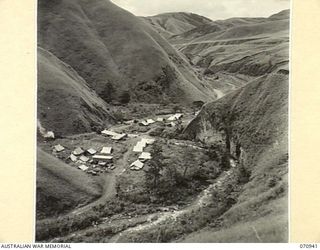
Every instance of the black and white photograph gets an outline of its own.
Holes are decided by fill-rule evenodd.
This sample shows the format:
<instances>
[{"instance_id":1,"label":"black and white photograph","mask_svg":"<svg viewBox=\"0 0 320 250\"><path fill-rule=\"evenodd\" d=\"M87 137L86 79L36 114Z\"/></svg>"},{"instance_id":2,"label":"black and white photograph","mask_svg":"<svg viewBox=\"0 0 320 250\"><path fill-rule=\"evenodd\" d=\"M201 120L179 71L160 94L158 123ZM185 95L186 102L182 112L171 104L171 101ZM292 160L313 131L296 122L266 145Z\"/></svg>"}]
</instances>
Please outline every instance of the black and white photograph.
<instances>
[{"instance_id":1,"label":"black and white photograph","mask_svg":"<svg viewBox=\"0 0 320 250\"><path fill-rule=\"evenodd\" d=\"M287 243L289 239L288 153L290 50L290 0L56 0L37 0L37 105L35 241L55 243Z\"/></svg>"}]
</instances>

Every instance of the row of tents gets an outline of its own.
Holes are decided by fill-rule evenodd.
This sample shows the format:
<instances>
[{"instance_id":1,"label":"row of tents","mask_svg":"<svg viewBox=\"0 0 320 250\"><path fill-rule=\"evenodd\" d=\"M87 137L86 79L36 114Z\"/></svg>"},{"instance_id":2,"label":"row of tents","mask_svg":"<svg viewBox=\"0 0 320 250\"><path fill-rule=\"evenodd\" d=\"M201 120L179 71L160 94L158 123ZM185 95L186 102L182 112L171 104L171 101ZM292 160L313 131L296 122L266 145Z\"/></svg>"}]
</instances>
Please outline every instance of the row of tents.
<instances>
[{"instance_id":1,"label":"row of tents","mask_svg":"<svg viewBox=\"0 0 320 250\"><path fill-rule=\"evenodd\" d=\"M150 152L144 152L144 149L149 145L150 145L154 144L155 140L156 139L142 138L141 140L137 142L133 149L133 152L138 153L140 153L138 159L131 164L130 167L131 170L141 170L144 166L144 162L152 159L152 156Z\"/></svg>"}]
</instances>

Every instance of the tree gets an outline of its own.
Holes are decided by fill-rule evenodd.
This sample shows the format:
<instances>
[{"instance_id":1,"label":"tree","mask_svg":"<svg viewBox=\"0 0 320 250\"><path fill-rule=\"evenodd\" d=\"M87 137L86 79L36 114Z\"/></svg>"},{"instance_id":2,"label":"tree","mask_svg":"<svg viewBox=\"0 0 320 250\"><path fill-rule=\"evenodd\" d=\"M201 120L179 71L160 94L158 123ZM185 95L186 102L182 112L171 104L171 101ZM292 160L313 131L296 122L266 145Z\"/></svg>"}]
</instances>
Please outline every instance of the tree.
<instances>
[{"instance_id":1,"label":"tree","mask_svg":"<svg viewBox=\"0 0 320 250\"><path fill-rule=\"evenodd\" d=\"M160 145L155 144L151 153L153 158L149 161L149 168L146 172L146 181L148 186L150 186L150 180L152 180L152 187L154 190L157 186L159 182L161 175L160 171L161 172L163 168L163 160L164 158L162 153L162 149Z\"/></svg>"},{"instance_id":2,"label":"tree","mask_svg":"<svg viewBox=\"0 0 320 250\"><path fill-rule=\"evenodd\" d=\"M125 91L120 95L119 100L122 104L128 104L130 101L130 95L128 91Z\"/></svg>"}]
</instances>

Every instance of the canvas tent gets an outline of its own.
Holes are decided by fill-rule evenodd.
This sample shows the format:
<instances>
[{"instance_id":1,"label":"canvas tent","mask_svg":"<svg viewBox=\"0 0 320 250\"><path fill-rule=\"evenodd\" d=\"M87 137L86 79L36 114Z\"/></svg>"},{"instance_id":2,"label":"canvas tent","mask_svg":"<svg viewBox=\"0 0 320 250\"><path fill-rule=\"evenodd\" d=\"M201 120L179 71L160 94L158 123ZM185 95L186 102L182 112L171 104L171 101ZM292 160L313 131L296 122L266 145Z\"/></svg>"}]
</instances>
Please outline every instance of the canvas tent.
<instances>
[{"instance_id":1,"label":"canvas tent","mask_svg":"<svg viewBox=\"0 0 320 250\"><path fill-rule=\"evenodd\" d=\"M78 156L84 153L83 149L81 147L77 147L72 153L76 156Z\"/></svg>"},{"instance_id":2,"label":"canvas tent","mask_svg":"<svg viewBox=\"0 0 320 250\"><path fill-rule=\"evenodd\" d=\"M115 140L119 140L123 139L126 135L127 134L117 134L115 135L110 139Z\"/></svg>"},{"instance_id":3,"label":"canvas tent","mask_svg":"<svg viewBox=\"0 0 320 250\"><path fill-rule=\"evenodd\" d=\"M65 148L61 145L59 144L54 146L54 150L57 152L62 152Z\"/></svg>"},{"instance_id":4,"label":"canvas tent","mask_svg":"<svg viewBox=\"0 0 320 250\"><path fill-rule=\"evenodd\" d=\"M152 159L151 154L152 153L146 152L142 152L139 157L140 160L148 160Z\"/></svg>"},{"instance_id":5,"label":"canvas tent","mask_svg":"<svg viewBox=\"0 0 320 250\"><path fill-rule=\"evenodd\" d=\"M144 145L139 142L134 146L133 151L134 152L143 152L143 150L145 146L146 145Z\"/></svg>"},{"instance_id":6,"label":"canvas tent","mask_svg":"<svg viewBox=\"0 0 320 250\"><path fill-rule=\"evenodd\" d=\"M108 130L104 130L100 133L108 136L114 136L118 134L118 133Z\"/></svg>"},{"instance_id":7,"label":"canvas tent","mask_svg":"<svg viewBox=\"0 0 320 250\"><path fill-rule=\"evenodd\" d=\"M47 132L43 135L45 139L46 138L49 138L54 139L55 137L55 136L53 131L49 131Z\"/></svg>"},{"instance_id":8,"label":"canvas tent","mask_svg":"<svg viewBox=\"0 0 320 250\"><path fill-rule=\"evenodd\" d=\"M141 170L143 168L144 164L145 163L143 163L139 160L137 160L131 164L130 167L131 170Z\"/></svg>"},{"instance_id":9,"label":"canvas tent","mask_svg":"<svg viewBox=\"0 0 320 250\"><path fill-rule=\"evenodd\" d=\"M112 147L103 147L100 153L103 154L111 154L112 152Z\"/></svg>"},{"instance_id":10,"label":"canvas tent","mask_svg":"<svg viewBox=\"0 0 320 250\"><path fill-rule=\"evenodd\" d=\"M83 171L89 170L87 169L90 168L85 165L81 165L77 167L79 168L79 169Z\"/></svg>"},{"instance_id":11,"label":"canvas tent","mask_svg":"<svg viewBox=\"0 0 320 250\"><path fill-rule=\"evenodd\" d=\"M152 119L147 119L148 126L149 125L154 123L156 122Z\"/></svg>"},{"instance_id":12,"label":"canvas tent","mask_svg":"<svg viewBox=\"0 0 320 250\"><path fill-rule=\"evenodd\" d=\"M183 115L179 113L178 113L176 114L175 114L169 117L168 120L168 121L172 121L179 120Z\"/></svg>"},{"instance_id":13,"label":"canvas tent","mask_svg":"<svg viewBox=\"0 0 320 250\"><path fill-rule=\"evenodd\" d=\"M164 118L160 117L159 116L156 120L159 122L163 122L164 120Z\"/></svg>"},{"instance_id":14,"label":"canvas tent","mask_svg":"<svg viewBox=\"0 0 320 250\"><path fill-rule=\"evenodd\" d=\"M81 156L79 159L83 162L88 162L89 160L89 158L85 156Z\"/></svg>"},{"instance_id":15,"label":"canvas tent","mask_svg":"<svg viewBox=\"0 0 320 250\"><path fill-rule=\"evenodd\" d=\"M87 150L88 153L92 155L96 154L97 152L95 149L91 148Z\"/></svg>"},{"instance_id":16,"label":"canvas tent","mask_svg":"<svg viewBox=\"0 0 320 250\"><path fill-rule=\"evenodd\" d=\"M146 121L144 120L140 122L139 121L139 125L148 126L150 124Z\"/></svg>"},{"instance_id":17,"label":"canvas tent","mask_svg":"<svg viewBox=\"0 0 320 250\"><path fill-rule=\"evenodd\" d=\"M98 160L112 160L113 158L113 156L100 155L97 155L93 156L93 159Z\"/></svg>"},{"instance_id":18,"label":"canvas tent","mask_svg":"<svg viewBox=\"0 0 320 250\"><path fill-rule=\"evenodd\" d=\"M75 155L71 154L69 157L72 162L76 162L77 161L77 157Z\"/></svg>"}]
</instances>

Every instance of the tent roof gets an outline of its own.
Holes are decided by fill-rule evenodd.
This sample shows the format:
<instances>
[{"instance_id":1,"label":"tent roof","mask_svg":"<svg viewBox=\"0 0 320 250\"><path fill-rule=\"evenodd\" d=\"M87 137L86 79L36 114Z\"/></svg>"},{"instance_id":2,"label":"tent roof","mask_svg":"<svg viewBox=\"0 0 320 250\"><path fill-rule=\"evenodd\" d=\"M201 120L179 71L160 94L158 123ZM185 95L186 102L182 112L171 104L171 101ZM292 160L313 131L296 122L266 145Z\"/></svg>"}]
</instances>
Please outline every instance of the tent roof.
<instances>
[{"instance_id":1,"label":"tent roof","mask_svg":"<svg viewBox=\"0 0 320 250\"><path fill-rule=\"evenodd\" d=\"M139 159L152 159L151 154L152 153L146 152L142 152L140 156L139 155Z\"/></svg>"},{"instance_id":2,"label":"tent roof","mask_svg":"<svg viewBox=\"0 0 320 250\"><path fill-rule=\"evenodd\" d=\"M81 147L77 147L73 152L73 154L77 156L83 154L84 152L82 148Z\"/></svg>"},{"instance_id":3,"label":"tent roof","mask_svg":"<svg viewBox=\"0 0 320 250\"><path fill-rule=\"evenodd\" d=\"M100 153L103 154L111 154L112 152L112 147L103 147Z\"/></svg>"},{"instance_id":4,"label":"tent roof","mask_svg":"<svg viewBox=\"0 0 320 250\"><path fill-rule=\"evenodd\" d=\"M82 165L78 166L78 168L84 171L88 170L88 168L90 168L85 165Z\"/></svg>"},{"instance_id":5,"label":"tent roof","mask_svg":"<svg viewBox=\"0 0 320 250\"><path fill-rule=\"evenodd\" d=\"M92 155L97 153L97 151L95 149L91 148L86 151Z\"/></svg>"},{"instance_id":6,"label":"tent roof","mask_svg":"<svg viewBox=\"0 0 320 250\"><path fill-rule=\"evenodd\" d=\"M59 145L55 145L54 148L57 152L60 152L64 150L65 149L62 145L58 144Z\"/></svg>"}]
</instances>

